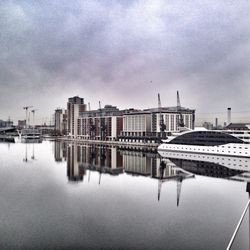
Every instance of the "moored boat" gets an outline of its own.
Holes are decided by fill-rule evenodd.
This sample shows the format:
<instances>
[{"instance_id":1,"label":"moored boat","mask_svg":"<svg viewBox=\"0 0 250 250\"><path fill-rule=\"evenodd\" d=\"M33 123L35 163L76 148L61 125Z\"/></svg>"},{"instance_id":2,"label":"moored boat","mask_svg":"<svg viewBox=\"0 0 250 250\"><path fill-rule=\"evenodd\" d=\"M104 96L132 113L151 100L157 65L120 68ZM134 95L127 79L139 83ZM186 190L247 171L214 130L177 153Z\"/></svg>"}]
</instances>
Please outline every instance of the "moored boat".
<instances>
[{"instance_id":1,"label":"moored boat","mask_svg":"<svg viewBox=\"0 0 250 250\"><path fill-rule=\"evenodd\" d=\"M220 131L212 130L192 130L190 131L186 131L176 136L171 137L164 141L158 148L159 153L163 151L175 152L179 152L205 154L219 155L241 157L250 157L250 145L241 139L229 134Z\"/></svg>"}]
</instances>

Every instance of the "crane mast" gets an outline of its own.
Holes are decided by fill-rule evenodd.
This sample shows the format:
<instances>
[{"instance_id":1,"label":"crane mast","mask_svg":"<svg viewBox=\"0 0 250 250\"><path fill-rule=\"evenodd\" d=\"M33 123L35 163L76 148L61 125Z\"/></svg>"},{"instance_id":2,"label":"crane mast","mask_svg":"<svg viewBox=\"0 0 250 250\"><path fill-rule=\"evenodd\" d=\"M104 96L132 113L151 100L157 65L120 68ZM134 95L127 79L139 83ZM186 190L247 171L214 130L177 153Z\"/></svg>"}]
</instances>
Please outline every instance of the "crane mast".
<instances>
[{"instance_id":1,"label":"crane mast","mask_svg":"<svg viewBox=\"0 0 250 250\"><path fill-rule=\"evenodd\" d=\"M27 123L28 117L28 109L34 107L32 106L26 106L22 108L25 109L26 115L26 121L25 119L26 123L26 129L28 126L28 121Z\"/></svg>"},{"instance_id":2,"label":"crane mast","mask_svg":"<svg viewBox=\"0 0 250 250\"><path fill-rule=\"evenodd\" d=\"M161 135L166 129L166 124L165 126L162 112L162 108L161 103L160 95L158 92L158 108L160 119L160 129Z\"/></svg>"},{"instance_id":3,"label":"crane mast","mask_svg":"<svg viewBox=\"0 0 250 250\"><path fill-rule=\"evenodd\" d=\"M33 125L35 128L35 112L39 109L35 109L31 110L31 111L33 115Z\"/></svg>"},{"instance_id":4,"label":"crane mast","mask_svg":"<svg viewBox=\"0 0 250 250\"><path fill-rule=\"evenodd\" d=\"M177 111L180 115L179 125L178 123L179 127L184 127L185 126L184 123L182 111L180 102L179 91L177 91Z\"/></svg>"}]
</instances>

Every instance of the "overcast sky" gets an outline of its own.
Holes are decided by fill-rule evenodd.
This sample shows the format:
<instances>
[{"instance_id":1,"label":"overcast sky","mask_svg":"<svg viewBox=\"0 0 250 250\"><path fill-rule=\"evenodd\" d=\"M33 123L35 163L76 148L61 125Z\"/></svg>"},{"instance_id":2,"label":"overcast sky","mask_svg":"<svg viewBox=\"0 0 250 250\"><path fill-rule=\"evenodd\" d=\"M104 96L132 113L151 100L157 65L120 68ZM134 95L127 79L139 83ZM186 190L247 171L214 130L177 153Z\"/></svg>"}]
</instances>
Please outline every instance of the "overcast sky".
<instances>
[{"instance_id":1,"label":"overcast sky","mask_svg":"<svg viewBox=\"0 0 250 250\"><path fill-rule=\"evenodd\" d=\"M232 107L232 117L240 121L250 119L250 0L244 0L189 0L150 0L99 0L77 1L61 0L55 1L51 0L31 1L20 0L12 1L0 0L0 11L0 119L5 119L9 116L15 120L25 118L23 106L32 105L38 109L37 114L39 121L49 120L55 108L66 107L67 98L76 95L84 97L86 103L90 102L93 109L98 107L99 99L103 105L109 104L124 108L132 107L145 108L157 106L157 93L161 92L162 106L176 106L176 90L180 91L182 106L196 109L198 122L205 120L213 120L217 116L225 120L227 107Z\"/></svg>"}]
</instances>

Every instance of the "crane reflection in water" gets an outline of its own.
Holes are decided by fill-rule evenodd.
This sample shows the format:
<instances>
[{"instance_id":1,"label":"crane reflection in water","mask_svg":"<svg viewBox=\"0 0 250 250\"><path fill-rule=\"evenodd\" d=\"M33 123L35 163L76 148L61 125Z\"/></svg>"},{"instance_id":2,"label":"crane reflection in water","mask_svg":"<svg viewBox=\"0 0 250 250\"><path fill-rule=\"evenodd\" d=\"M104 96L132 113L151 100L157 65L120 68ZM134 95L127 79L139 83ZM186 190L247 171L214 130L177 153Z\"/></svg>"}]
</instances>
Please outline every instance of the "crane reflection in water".
<instances>
[{"instance_id":1,"label":"crane reflection in water","mask_svg":"<svg viewBox=\"0 0 250 250\"><path fill-rule=\"evenodd\" d=\"M107 175L117 176L123 174L135 176L141 176L153 179L157 181L157 201L159 201L165 185L170 181L176 181L176 188L177 192L176 205L180 205L181 192L183 183L189 179L195 178L195 175L207 176L217 178L221 178L247 182L250 181L250 174L248 174L250 169L250 161L247 159L238 159L227 157L208 157L195 155L169 154L168 157L162 156L155 152L150 152L127 148L90 144L84 144L70 143L55 141L55 161L67 161L67 176L70 183L76 183L84 181L84 176L88 174L87 181L91 182L91 172L97 172L99 176L97 184L101 185L102 175Z\"/></svg>"}]
</instances>

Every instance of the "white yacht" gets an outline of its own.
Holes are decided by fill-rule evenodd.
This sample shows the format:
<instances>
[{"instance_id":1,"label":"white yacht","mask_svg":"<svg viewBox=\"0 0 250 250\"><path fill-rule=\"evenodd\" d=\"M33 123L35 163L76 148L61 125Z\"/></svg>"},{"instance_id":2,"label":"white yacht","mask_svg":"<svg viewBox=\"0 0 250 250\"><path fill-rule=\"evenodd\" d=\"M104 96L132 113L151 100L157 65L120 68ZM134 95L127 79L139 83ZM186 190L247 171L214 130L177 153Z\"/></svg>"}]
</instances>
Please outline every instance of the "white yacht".
<instances>
[{"instance_id":1,"label":"white yacht","mask_svg":"<svg viewBox=\"0 0 250 250\"><path fill-rule=\"evenodd\" d=\"M175 136L170 137L166 140L164 140L162 144L158 147L158 151L161 155L163 151L174 152L195 153L202 154L206 154L226 156L242 157L246 157L246 158L250 157L250 145L241 139L229 134L220 131L212 130L192 130L190 131L185 131Z\"/></svg>"}]
</instances>

